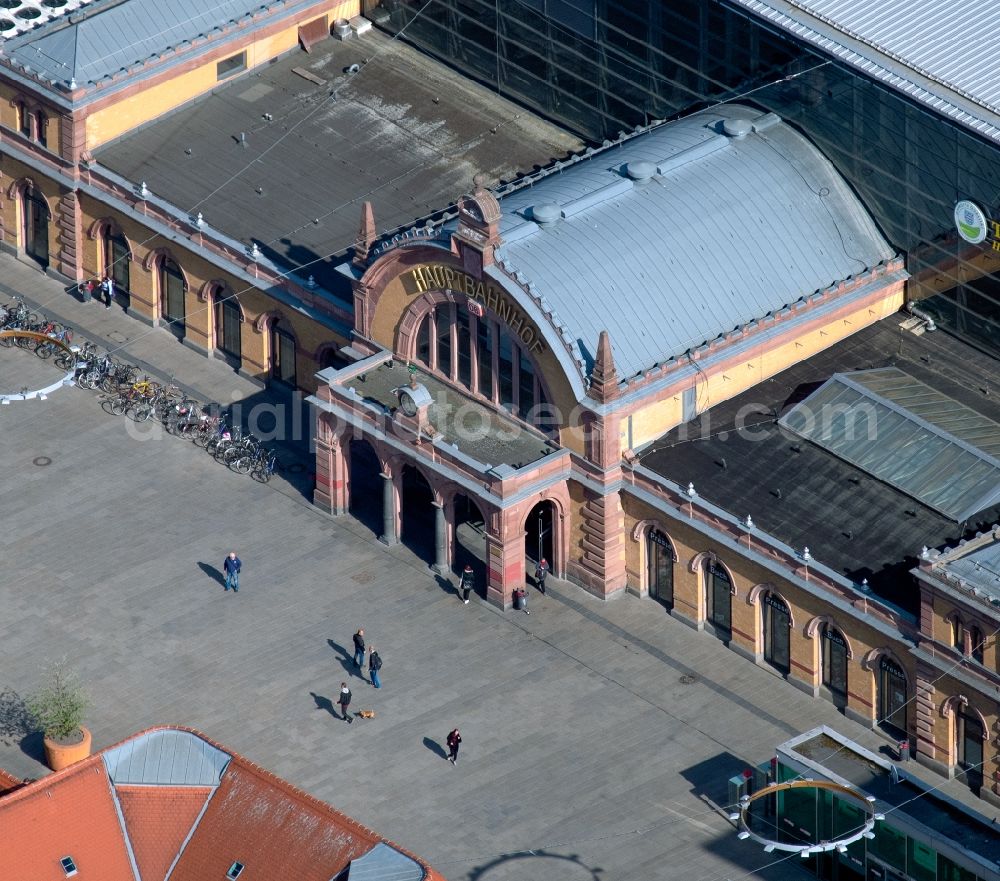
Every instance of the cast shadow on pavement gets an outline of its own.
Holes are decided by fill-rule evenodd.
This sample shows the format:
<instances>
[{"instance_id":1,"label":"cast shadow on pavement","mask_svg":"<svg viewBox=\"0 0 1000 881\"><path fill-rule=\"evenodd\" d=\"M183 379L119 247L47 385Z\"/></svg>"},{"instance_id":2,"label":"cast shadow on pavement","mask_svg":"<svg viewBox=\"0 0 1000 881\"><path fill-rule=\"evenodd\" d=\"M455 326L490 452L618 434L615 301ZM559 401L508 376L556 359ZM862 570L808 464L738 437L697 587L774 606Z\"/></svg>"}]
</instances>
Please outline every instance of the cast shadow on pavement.
<instances>
[{"instance_id":1,"label":"cast shadow on pavement","mask_svg":"<svg viewBox=\"0 0 1000 881\"><path fill-rule=\"evenodd\" d=\"M437 742L431 738L425 736L423 739L424 746L442 759L446 759L449 755L444 748Z\"/></svg>"},{"instance_id":2,"label":"cast shadow on pavement","mask_svg":"<svg viewBox=\"0 0 1000 881\"><path fill-rule=\"evenodd\" d=\"M317 709L326 711L332 716L336 718L340 718L336 712L333 703L329 698L310 692Z\"/></svg>"},{"instance_id":3,"label":"cast shadow on pavement","mask_svg":"<svg viewBox=\"0 0 1000 881\"><path fill-rule=\"evenodd\" d=\"M353 654L343 647L331 639L327 639L328 644L338 655L338 659L344 671L349 677L356 676L364 680L363 671L358 669L354 664Z\"/></svg>"},{"instance_id":4,"label":"cast shadow on pavement","mask_svg":"<svg viewBox=\"0 0 1000 881\"><path fill-rule=\"evenodd\" d=\"M211 565L203 562L198 562L198 566L204 574L219 584L219 585L225 586L225 579L222 573L218 569Z\"/></svg>"}]
</instances>

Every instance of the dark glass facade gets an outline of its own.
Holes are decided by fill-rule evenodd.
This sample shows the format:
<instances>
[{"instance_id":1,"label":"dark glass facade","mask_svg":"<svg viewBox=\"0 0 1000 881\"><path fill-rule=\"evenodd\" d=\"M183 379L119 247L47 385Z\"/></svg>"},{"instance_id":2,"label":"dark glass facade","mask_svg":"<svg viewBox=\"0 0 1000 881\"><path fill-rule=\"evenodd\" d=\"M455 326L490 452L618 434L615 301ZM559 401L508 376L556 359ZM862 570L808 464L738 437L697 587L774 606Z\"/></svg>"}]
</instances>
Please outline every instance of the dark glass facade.
<instances>
[{"instance_id":1,"label":"dark glass facade","mask_svg":"<svg viewBox=\"0 0 1000 881\"><path fill-rule=\"evenodd\" d=\"M1000 218L1000 151L992 144L774 31L715 0L458 0L387 0L371 14L380 26L407 39L492 88L598 143L654 119L670 118L721 101L740 101L776 112L814 140L856 190L895 247L905 255L912 278L908 293L945 328L992 353L1000 353L1000 226L980 245L971 245L957 237L953 216L956 200L971 199L990 217Z\"/></svg>"}]
</instances>

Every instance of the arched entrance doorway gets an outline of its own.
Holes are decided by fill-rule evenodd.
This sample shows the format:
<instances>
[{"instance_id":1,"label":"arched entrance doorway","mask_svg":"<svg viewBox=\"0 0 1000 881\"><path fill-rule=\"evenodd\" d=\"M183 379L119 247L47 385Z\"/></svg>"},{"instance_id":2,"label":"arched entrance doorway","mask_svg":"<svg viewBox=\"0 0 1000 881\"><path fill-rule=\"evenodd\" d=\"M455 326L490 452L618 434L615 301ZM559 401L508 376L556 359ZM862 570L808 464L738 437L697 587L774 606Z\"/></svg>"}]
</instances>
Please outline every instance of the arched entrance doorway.
<instances>
[{"instance_id":1,"label":"arched entrance doorway","mask_svg":"<svg viewBox=\"0 0 1000 881\"><path fill-rule=\"evenodd\" d=\"M704 576L706 599L706 620L713 632L722 640L728 643L732 635L732 581L726 568L713 559L708 559L705 564Z\"/></svg>"},{"instance_id":2,"label":"arched entrance doorway","mask_svg":"<svg viewBox=\"0 0 1000 881\"><path fill-rule=\"evenodd\" d=\"M484 517L476 503L469 497L463 494L458 494L453 499L454 539L452 561L453 572L461 573L466 565L470 565L473 570L477 592L484 597L487 580L486 549L486 530Z\"/></svg>"},{"instance_id":3,"label":"arched entrance doorway","mask_svg":"<svg viewBox=\"0 0 1000 881\"><path fill-rule=\"evenodd\" d=\"M352 439L348 446L349 465L348 488L349 512L377 536L382 534L383 521L382 512L382 492L381 465L372 445L363 439Z\"/></svg>"},{"instance_id":4,"label":"arched entrance doorway","mask_svg":"<svg viewBox=\"0 0 1000 881\"><path fill-rule=\"evenodd\" d=\"M847 663L848 659L848 650L846 640L839 629L827 623L822 630L821 663L823 685L828 691L835 705L842 709L847 703L848 673Z\"/></svg>"},{"instance_id":5,"label":"arched entrance doorway","mask_svg":"<svg viewBox=\"0 0 1000 881\"><path fill-rule=\"evenodd\" d=\"M402 470L400 492L401 518L401 541L416 554L430 564L435 562L435 523L436 513L433 506L434 498L430 485L419 469L411 465L405 465Z\"/></svg>"},{"instance_id":6,"label":"arched entrance doorway","mask_svg":"<svg viewBox=\"0 0 1000 881\"><path fill-rule=\"evenodd\" d=\"M239 303L233 291L228 287L222 287L216 290L214 300L215 318L215 347L233 367L238 369L241 365L241 343L243 318Z\"/></svg>"},{"instance_id":7,"label":"arched entrance doorway","mask_svg":"<svg viewBox=\"0 0 1000 881\"><path fill-rule=\"evenodd\" d=\"M900 665L886 655L882 655L878 661L877 678L878 699L877 703L878 721L881 727L893 736L900 739L907 736L907 680L905 672Z\"/></svg>"},{"instance_id":8,"label":"arched entrance doorway","mask_svg":"<svg viewBox=\"0 0 1000 881\"><path fill-rule=\"evenodd\" d=\"M674 566L676 555L668 537L658 529L650 528L647 534L647 583L649 596L662 604L668 610L674 607Z\"/></svg>"},{"instance_id":9,"label":"arched entrance doorway","mask_svg":"<svg viewBox=\"0 0 1000 881\"><path fill-rule=\"evenodd\" d=\"M185 334L186 308L185 299L185 280L179 265L171 258L165 256L160 260L159 273L159 279L161 304L161 313L169 329L179 338L183 338Z\"/></svg>"},{"instance_id":10,"label":"arched entrance doorway","mask_svg":"<svg viewBox=\"0 0 1000 881\"><path fill-rule=\"evenodd\" d=\"M25 190L23 198L24 245L25 253L36 261L44 268L49 267L49 222L51 217L48 206L44 199L32 190Z\"/></svg>"},{"instance_id":11,"label":"arched entrance doorway","mask_svg":"<svg viewBox=\"0 0 1000 881\"><path fill-rule=\"evenodd\" d=\"M788 607L781 597L769 592L762 596L762 618L764 653L764 660L785 676L790 672L790 631L791 619Z\"/></svg>"},{"instance_id":12,"label":"arched entrance doorway","mask_svg":"<svg viewBox=\"0 0 1000 881\"><path fill-rule=\"evenodd\" d=\"M555 570L554 559L554 542L555 506L551 501L542 501L535 505L529 513L525 523L525 556L532 564L531 569L542 557L548 561L551 569Z\"/></svg>"}]
</instances>

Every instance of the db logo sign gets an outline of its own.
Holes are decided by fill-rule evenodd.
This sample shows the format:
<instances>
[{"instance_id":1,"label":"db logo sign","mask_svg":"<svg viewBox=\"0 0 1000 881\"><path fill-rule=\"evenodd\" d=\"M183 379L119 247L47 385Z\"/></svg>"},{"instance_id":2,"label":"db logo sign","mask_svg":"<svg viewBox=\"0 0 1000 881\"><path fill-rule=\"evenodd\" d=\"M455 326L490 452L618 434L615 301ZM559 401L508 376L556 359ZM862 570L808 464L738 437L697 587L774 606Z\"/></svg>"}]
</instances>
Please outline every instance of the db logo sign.
<instances>
[{"instance_id":1,"label":"db logo sign","mask_svg":"<svg viewBox=\"0 0 1000 881\"><path fill-rule=\"evenodd\" d=\"M467 304L468 306L468 311L473 315L480 318L484 316L484 308L482 304L474 300L469 299Z\"/></svg>"}]
</instances>

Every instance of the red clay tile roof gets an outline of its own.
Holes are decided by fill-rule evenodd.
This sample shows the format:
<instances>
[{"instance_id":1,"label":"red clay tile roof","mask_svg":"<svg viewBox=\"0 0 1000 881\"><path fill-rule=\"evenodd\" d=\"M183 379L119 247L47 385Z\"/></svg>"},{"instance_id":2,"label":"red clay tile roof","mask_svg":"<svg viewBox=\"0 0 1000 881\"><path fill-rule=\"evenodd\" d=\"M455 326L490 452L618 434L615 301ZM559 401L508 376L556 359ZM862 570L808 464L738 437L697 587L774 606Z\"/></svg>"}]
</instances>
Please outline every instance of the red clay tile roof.
<instances>
[{"instance_id":1,"label":"red clay tile roof","mask_svg":"<svg viewBox=\"0 0 1000 881\"><path fill-rule=\"evenodd\" d=\"M66 881L59 859L72 856L83 878L130 879L134 877L103 762L97 755L82 762L30 784L0 799L0 878L39 881Z\"/></svg>"},{"instance_id":2,"label":"red clay tile roof","mask_svg":"<svg viewBox=\"0 0 1000 881\"><path fill-rule=\"evenodd\" d=\"M203 881L207 878L225 879L226 870L237 860L246 865L239 881L270 881L275 878L293 878L297 881L328 881L381 841L407 855L423 868L425 881L445 880L418 858L317 799L191 729L176 727L169 730L186 732L233 756L199 821L198 813L210 788L149 785L115 787L125 820L125 826L143 881L161 881L180 845L185 846L170 877L172 881ZM67 769L21 787L0 798L0 880L66 881L59 859L72 856L82 877L130 881L134 876L101 753ZM162 727L139 732L111 749ZM183 845L192 822L197 822L189 841Z\"/></svg>"},{"instance_id":3,"label":"red clay tile roof","mask_svg":"<svg viewBox=\"0 0 1000 881\"><path fill-rule=\"evenodd\" d=\"M381 840L378 836L318 800L313 799L246 761L233 758L192 839L171 876L171 881L202 881L207 878L223 879L234 860L246 866L240 881L260 881L278 878L293 878L297 881L329 881L348 865L351 860L364 854Z\"/></svg>"},{"instance_id":4,"label":"red clay tile roof","mask_svg":"<svg viewBox=\"0 0 1000 881\"><path fill-rule=\"evenodd\" d=\"M142 881L163 881L170 867L180 852L199 815L212 791L212 787L148 786L118 785L115 788L125 821L126 828Z\"/></svg>"}]
</instances>

